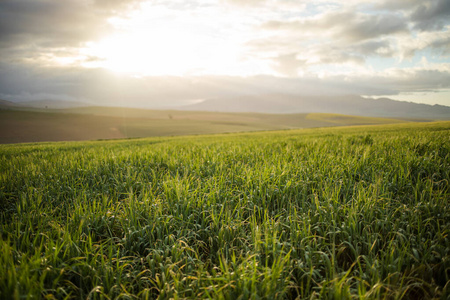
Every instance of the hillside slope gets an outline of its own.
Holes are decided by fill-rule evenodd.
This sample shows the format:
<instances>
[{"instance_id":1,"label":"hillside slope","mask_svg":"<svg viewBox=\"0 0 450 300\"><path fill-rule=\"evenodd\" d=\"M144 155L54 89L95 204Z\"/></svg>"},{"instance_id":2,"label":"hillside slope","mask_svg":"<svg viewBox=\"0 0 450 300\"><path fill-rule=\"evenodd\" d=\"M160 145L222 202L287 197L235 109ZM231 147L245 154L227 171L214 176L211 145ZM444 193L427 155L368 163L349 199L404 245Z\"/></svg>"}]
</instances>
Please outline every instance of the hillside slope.
<instances>
[{"instance_id":1,"label":"hillside slope","mask_svg":"<svg viewBox=\"0 0 450 300\"><path fill-rule=\"evenodd\" d=\"M349 116L330 114L269 114L247 113L227 113L176 111L162 111L105 107L87 107L61 110L37 110L31 111L7 109L0 110L0 143L10 143L52 141L86 140L181 135L204 134L268 130L278 130L300 128L355 125L389 124L405 122L405 120L393 119Z\"/></svg>"}]
</instances>

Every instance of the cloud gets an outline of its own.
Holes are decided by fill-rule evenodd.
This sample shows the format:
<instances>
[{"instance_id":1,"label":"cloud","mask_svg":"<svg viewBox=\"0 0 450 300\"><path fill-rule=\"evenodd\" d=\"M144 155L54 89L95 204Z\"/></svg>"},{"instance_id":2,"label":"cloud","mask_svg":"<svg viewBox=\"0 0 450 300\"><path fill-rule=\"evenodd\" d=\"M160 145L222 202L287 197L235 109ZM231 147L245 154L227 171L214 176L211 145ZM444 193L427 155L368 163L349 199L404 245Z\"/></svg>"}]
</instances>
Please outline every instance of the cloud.
<instances>
[{"instance_id":1,"label":"cloud","mask_svg":"<svg viewBox=\"0 0 450 300\"><path fill-rule=\"evenodd\" d=\"M402 32L408 32L407 22L402 15L389 13L389 14L378 15L358 13L349 11L339 11L337 12L328 12L316 17L309 18L291 21L284 21L274 20L264 23L260 28L271 30L286 30L304 32L321 33L336 40L354 41L362 41Z\"/></svg>"},{"instance_id":2,"label":"cloud","mask_svg":"<svg viewBox=\"0 0 450 300\"><path fill-rule=\"evenodd\" d=\"M139 0L95 0L93 4L95 7L103 9L109 11L110 13L112 12L116 13L130 8L130 6L136 8L139 3L143 1Z\"/></svg>"},{"instance_id":3,"label":"cloud","mask_svg":"<svg viewBox=\"0 0 450 300\"><path fill-rule=\"evenodd\" d=\"M424 31L418 32L413 36L405 36L398 39L399 51L401 58L412 58L417 53L423 50L431 50L435 53L439 55L446 56L450 55L450 25L447 25L444 31Z\"/></svg>"},{"instance_id":4,"label":"cloud","mask_svg":"<svg viewBox=\"0 0 450 300\"><path fill-rule=\"evenodd\" d=\"M373 7L376 9L388 10L391 11L396 10L400 10L405 11L412 10L418 6L416 5L418 5L424 2L424 0L398 0L394 1L390 0L383 0L373 4Z\"/></svg>"},{"instance_id":5,"label":"cloud","mask_svg":"<svg viewBox=\"0 0 450 300\"><path fill-rule=\"evenodd\" d=\"M96 0L96 2L72 0L59 1L45 0L5 0L0 2L0 48L29 48L30 52L54 48L63 48L78 47L85 42L94 40L113 30L112 26L107 22L108 18L119 13L117 11L126 11L125 8L129 7L133 4L136 5L136 0L120 1L116 1Z\"/></svg>"},{"instance_id":6,"label":"cloud","mask_svg":"<svg viewBox=\"0 0 450 300\"><path fill-rule=\"evenodd\" d=\"M407 36L408 28L406 19L400 14L391 13L379 15L360 13L342 9L337 11L331 10L316 16L288 21L274 20L263 23L260 28L263 32L267 32L271 35L251 41L245 44L252 52L265 53L275 62L273 66L276 71L287 76L292 76L297 73L297 69L301 67L305 70L316 65L330 65L364 66L368 57L392 57L399 56L399 51L395 36Z\"/></svg>"},{"instance_id":7,"label":"cloud","mask_svg":"<svg viewBox=\"0 0 450 300\"><path fill-rule=\"evenodd\" d=\"M450 87L450 70L447 65L447 70L440 70L423 68L423 69L403 69L394 70L391 76L387 76L379 80L387 83L388 79L392 81L391 85L395 84L399 91L415 91L432 90L445 89Z\"/></svg>"},{"instance_id":8,"label":"cloud","mask_svg":"<svg viewBox=\"0 0 450 300\"><path fill-rule=\"evenodd\" d=\"M84 40L88 40L95 37L101 27L101 23L94 13L90 13L84 2L78 1L48 1L20 0L18 1L6 1L0 2L0 34L2 37L0 45L4 47L20 44L28 44L32 43L42 46L60 46L75 45Z\"/></svg>"},{"instance_id":9,"label":"cloud","mask_svg":"<svg viewBox=\"0 0 450 300\"><path fill-rule=\"evenodd\" d=\"M361 41L380 37L390 35L401 32L407 32L408 28L405 19L401 16L395 14L377 15L376 16L359 14L361 15L358 15L349 16L352 21L346 23L341 32L344 36L352 40L356 40Z\"/></svg>"},{"instance_id":10,"label":"cloud","mask_svg":"<svg viewBox=\"0 0 450 300\"><path fill-rule=\"evenodd\" d=\"M296 59L306 60L306 67L317 65L327 65L331 67L341 65L352 65L356 67L366 65L369 58L394 58L400 60L411 59L420 51L429 50L434 54L440 54L441 58L450 55L450 26L439 27L440 31L421 31L417 32L414 26L427 25L423 22L434 20L432 24L441 24L442 16L447 15L448 5L439 0L432 3L413 0L409 1L388 1L376 4L366 5L364 10L350 10L358 6L341 7L337 9L330 9L312 16L287 20L275 19L262 23L260 29L271 34L263 39L255 40L246 44L251 48L270 54L274 57L296 53ZM426 10L417 13L424 2ZM438 7L442 9L439 13L435 10ZM419 15L424 18L422 23ZM360 2L353 5L362 5ZM290 42L286 37L290 38Z\"/></svg>"},{"instance_id":11,"label":"cloud","mask_svg":"<svg viewBox=\"0 0 450 300\"><path fill-rule=\"evenodd\" d=\"M292 53L284 55L280 55L274 59L274 69L278 72L284 75L291 76L297 76L298 74L298 70L307 63L307 60L301 60L297 59L297 54L295 53Z\"/></svg>"},{"instance_id":12,"label":"cloud","mask_svg":"<svg viewBox=\"0 0 450 300\"><path fill-rule=\"evenodd\" d=\"M440 50L443 55L450 55L450 35L441 39L437 39L430 43L429 46L434 49Z\"/></svg>"},{"instance_id":13,"label":"cloud","mask_svg":"<svg viewBox=\"0 0 450 300\"><path fill-rule=\"evenodd\" d=\"M391 69L387 71L374 74L357 74L345 76L331 76L320 78L310 73L295 78L267 76L238 77L234 76L160 77L149 77L135 78L127 76L121 76L101 69L67 68L48 68L25 66L18 67L0 63L0 93L14 101L56 99L61 95L61 100L80 100L98 105L113 105L155 108L171 107L186 104L196 99L205 99L246 95L284 94L296 96L321 95L393 95L402 92L409 92L450 88L450 64L438 67L431 65L407 69ZM287 63L291 60L299 60L294 56L282 58ZM304 62L298 61L298 67Z\"/></svg>"},{"instance_id":14,"label":"cloud","mask_svg":"<svg viewBox=\"0 0 450 300\"><path fill-rule=\"evenodd\" d=\"M266 0L224 0L225 3L228 3L236 5L245 6L252 6L265 4L268 1Z\"/></svg>"},{"instance_id":15,"label":"cloud","mask_svg":"<svg viewBox=\"0 0 450 300\"><path fill-rule=\"evenodd\" d=\"M450 24L450 2L447 0L398 0L394 1L386 0L373 5L374 9L402 13L408 18L408 22L411 22L413 30L426 31L431 31L442 30L445 26Z\"/></svg>"},{"instance_id":16,"label":"cloud","mask_svg":"<svg viewBox=\"0 0 450 300\"><path fill-rule=\"evenodd\" d=\"M415 23L414 28L422 31L437 30L442 30L444 26L450 23L450 1L446 0L434 0L430 1L423 1L414 11L411 16L411 20Z\"/></svg>"},{"instance_id":17,"label":"cloud","mask_svg":"<svg viewBox=\"0 0 450 300\"><path fill-rule=\"evenodd\" d=\"M390 40L386 39L380 39L374 40L367 41L353 45L352 45L347 49L342 51L349 51L354 53L358 53L365 57L369 56L373 56L392 57L395 53L395 47Z\"/></svg>"},{"instance_id":18,"label":"cloud","mask_svg":"<svg viewBox=\"0 0 450 300\"><path fill-rule=\"evenodd\" d=\"M129 103L135 106L161 107L198 99L246 94L277 93L309 93L385 95L424 89L440 89L448 87L449 71L446 67L450 53L450 2L446 0L408 0L368 2L364 0L339 1L273 0L222 0L217 2L208 0L165 0L144 1L141 6L140 0L0 0L0 93L14 99L26 98L35 99L43 97L83 99L103 105L115 105ZM216 74L215 76L166 77L143 77L143 74L161 74L153 73L132 74L141 77L115 74L92 67L106 66L116 58L126 66L134 64L143 69L158 69L164 74L193 74L189 72L174 72L184 65L195 74ZM101 43L122 36L131 43L119 50L120 42L102 47ZM127 49L132 53L144 53L138 58L120 56ZM221 76L217 74L259 74L251 77ZM99 51L86 51L89 44L97 44ZM421 56L425 56L430 64L419 65ZM140 43L143 34L148 44ZM114 51L110 51L112 45L119 45Z\"/></svg>"}]
</instances>

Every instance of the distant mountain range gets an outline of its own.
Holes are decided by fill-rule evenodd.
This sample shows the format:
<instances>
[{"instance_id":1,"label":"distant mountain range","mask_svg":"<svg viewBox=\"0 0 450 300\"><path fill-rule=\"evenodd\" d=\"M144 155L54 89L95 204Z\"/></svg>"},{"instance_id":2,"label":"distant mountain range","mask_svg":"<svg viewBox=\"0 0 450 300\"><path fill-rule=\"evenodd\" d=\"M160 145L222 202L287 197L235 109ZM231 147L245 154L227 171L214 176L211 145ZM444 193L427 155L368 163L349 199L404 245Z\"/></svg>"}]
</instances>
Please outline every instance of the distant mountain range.
<instances>
[{"instance_id":1,"label":"distant mountain range","mask_svg":"<svg viewBox=\"0 0 450 300\"><path fill-rule=\"evenodd\" d=\"M265 96L243 96L231 98L211 99L198 103L189 105L179 108L183 110L200 111L243 112L275 113L279 114L292 113L333 113L351 115L378 117L414 118L423 119L450 120L450 107L441 105L432 105L398 101L386 98L370 99L355 95L343 96L302 96L280 95L267 95Z\"/></svg>"},{"instance_id":2,"label":"distant mountain range","mask_svg":"<svg viewBox=\"0 0 450 300\"><path fill-rule=\"evenodd\" d=\"M421 104L410 102L398 101L387 98L370 99L355 95L341 96L302 96L284 95L280 95L237 96L232 98L223 98L209 99L193 104L170 108L175 110L192 111L225 112L235 112L240 113L247 112L281 114L294 113L331 113L360 116L394 118L444 120L450 120L450 106ZM49 100L22 102L13 102L4 100L0 100L0 108L15 108L19 109L36 108L61 109L92 106L91 104L82 102L68 101Z\"/></svg>"}]
</instances>

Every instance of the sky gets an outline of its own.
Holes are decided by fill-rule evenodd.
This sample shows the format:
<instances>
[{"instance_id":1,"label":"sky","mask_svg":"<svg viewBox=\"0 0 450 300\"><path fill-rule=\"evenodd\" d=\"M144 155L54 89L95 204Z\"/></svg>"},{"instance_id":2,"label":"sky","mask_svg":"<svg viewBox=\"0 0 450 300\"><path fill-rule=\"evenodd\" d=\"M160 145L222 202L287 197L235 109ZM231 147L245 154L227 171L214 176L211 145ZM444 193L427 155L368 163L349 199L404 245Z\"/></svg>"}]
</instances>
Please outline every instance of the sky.
<instances>
[{"instance_id":1,"label":"sky","mask_svg":"<svg viewBox=\"0 0 450 300\"><path fill-rule=\"evenodd\" d=\"M450 0L382 0L376 1L354 0L339 1L269 0L177 0L170 1L103 0L1 0L0 5L0 99L14 101L53 100L78 101L99 105L114 105L155 108L175 107L208 99L241 95L361 95L373 98L387 97L398 100L450 106Z\"/></svg>"}]
</instances>

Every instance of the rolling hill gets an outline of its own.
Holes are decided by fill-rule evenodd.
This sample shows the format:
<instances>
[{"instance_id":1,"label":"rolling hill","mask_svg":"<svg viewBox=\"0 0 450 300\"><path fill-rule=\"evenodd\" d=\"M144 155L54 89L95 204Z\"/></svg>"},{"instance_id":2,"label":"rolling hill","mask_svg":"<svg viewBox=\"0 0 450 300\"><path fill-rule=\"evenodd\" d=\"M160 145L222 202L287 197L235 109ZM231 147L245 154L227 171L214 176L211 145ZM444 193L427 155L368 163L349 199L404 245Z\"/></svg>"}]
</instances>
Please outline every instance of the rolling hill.
<instances>
[{"instance_id":1,"label":"rolling hill","mask_svg":"<svg viewBox=\"0 0 450 300\"><path fill-rule=\"evenodd\" d=\"M0 109L0 143L10 143L54 141L86 140L164 136L256 131L335 126L389 124L407 122L407 120L397 119L351 116L332 114L272 114L250 113L232 113L181 111L164 111L111 107L82 107L76 108L55 110L49 109L35 109L31 110L17 109Z\"/></svg>"}]
</instances>

